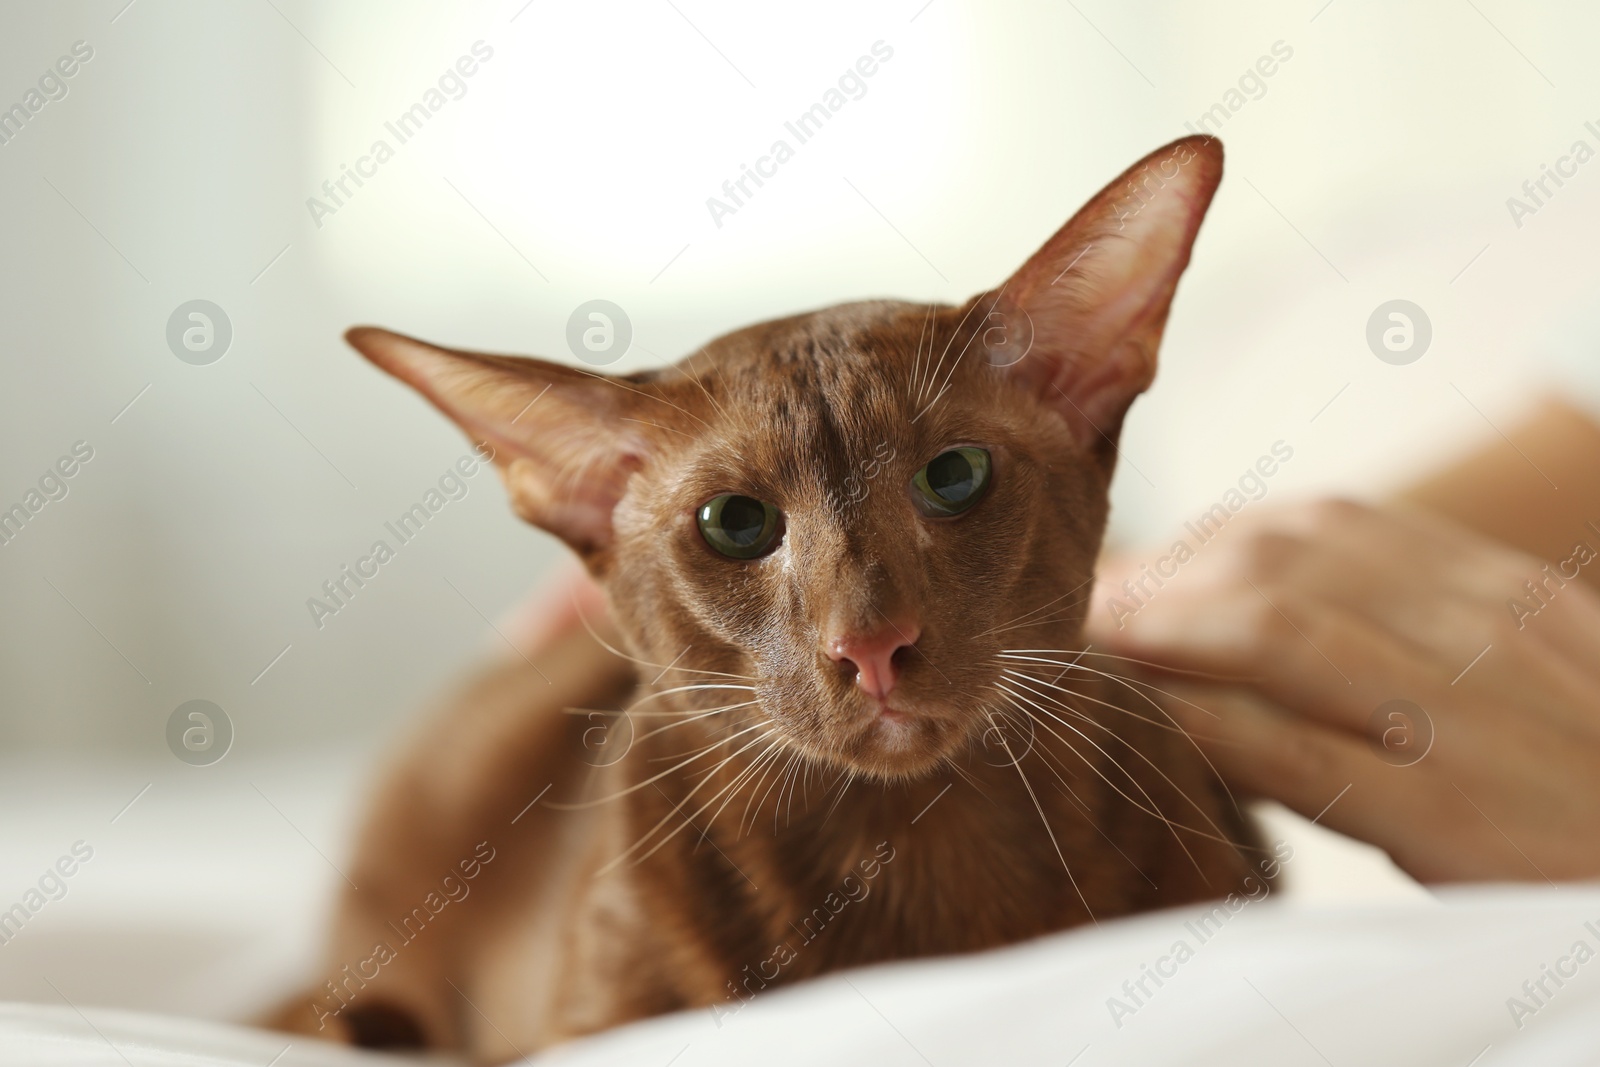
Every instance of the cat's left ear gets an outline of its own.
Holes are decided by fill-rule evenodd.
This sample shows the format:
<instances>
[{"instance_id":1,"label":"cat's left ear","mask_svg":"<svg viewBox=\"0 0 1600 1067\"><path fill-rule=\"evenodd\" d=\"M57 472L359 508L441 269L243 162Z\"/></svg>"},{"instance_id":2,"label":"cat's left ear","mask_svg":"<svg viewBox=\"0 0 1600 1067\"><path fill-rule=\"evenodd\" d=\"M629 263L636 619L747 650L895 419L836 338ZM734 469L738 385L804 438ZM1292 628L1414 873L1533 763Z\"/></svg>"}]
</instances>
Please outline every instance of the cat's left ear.
<instances>
[{"instance_id":1,"label":"cat's left ear","mask_svg":"<svg viewBox=\"0 0 1600 1067\"><path fill-rule=\"evenodd\" d=\"M613 513L633 472L641 468L659 443L654 424L663 407L635 383L549 362L452 350L374 327L359 327L346 332L347 341L374 364L412 386L459 425L472 439L490 445L515 510L522 519L560 536L593 567L613 541Z\"/></svg>"},{"instance_id":2,"label":"cat's left ear","mask_svg":"<svg viewBox=\"0 0 1600 1067\"><path fill-rule=\"evenodd\" d=\"M1102 190L1016 272L1002 288L979 298L978 310L990 309L985 341L990 360L1063 416L1083 448L1105 455L1114 444L1129 405L1154 379L1159 344L1177 282L1187 264L1198 228L1221 178L1223 155L1219 140L1198 135L1178 140L1145 157Z\"/></svg>"}]
</instances>

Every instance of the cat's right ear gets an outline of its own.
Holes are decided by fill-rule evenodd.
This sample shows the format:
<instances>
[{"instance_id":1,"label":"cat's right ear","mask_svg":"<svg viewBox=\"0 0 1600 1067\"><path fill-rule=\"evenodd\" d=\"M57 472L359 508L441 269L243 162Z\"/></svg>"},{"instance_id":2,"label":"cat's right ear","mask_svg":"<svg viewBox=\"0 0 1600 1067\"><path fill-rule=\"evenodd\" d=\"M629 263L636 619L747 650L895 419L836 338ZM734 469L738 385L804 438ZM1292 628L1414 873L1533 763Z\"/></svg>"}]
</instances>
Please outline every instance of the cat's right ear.
<instances>
[{"instance_id":1,"label":"cat's right ear","mask_svg":"<svg viewBox=\"0 0 1600 1067\"><path fill-rule=\"evenodd\" d=\"M612 514L633 472L641 467L658 442L651 428L658 409L633 383L544 361L451 350L375 327L358 327L346 332L346 340L370 361L416 389L475 440L489 444L517 515L558 536L591 562L613 542Z\"/></svg>"},{"instance_id":2,"label":"cat's right ear","mask_svg":"<svg viewBox=\"0 0 1600 1067\"><path fill-rule=\"evenodd\" d=\"M1194 239L1222 175L1222 147L1214 137L1194 136L1178 140L1145 157L1103 189L1022 266L1000 290L979 298L995 327L985 333L992 363L1060 413L1081 445L1109 462L1125 414L1135 397L1150 385L1156 372L1157 352L1177 282L1188 262Z\"/></svg>"}]
</instances>

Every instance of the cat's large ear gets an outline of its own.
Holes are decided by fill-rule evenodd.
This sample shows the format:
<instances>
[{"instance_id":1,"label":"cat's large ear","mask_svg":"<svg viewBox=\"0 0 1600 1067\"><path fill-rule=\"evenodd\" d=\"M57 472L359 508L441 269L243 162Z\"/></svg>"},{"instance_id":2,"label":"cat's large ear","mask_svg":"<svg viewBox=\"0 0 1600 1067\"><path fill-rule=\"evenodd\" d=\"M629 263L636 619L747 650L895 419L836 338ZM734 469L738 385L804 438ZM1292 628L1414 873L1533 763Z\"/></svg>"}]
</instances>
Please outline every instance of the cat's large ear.
<instances>
[{"instance_id":1,"label":"cat's large ear","mask_svg":"<svg viewBox=\"0 0 1600 1067\"><path fill-rule=\"evenodd\" d=\"M1223 155L1219 140L1198 135L1178 140L1141 159L1093 198L998 290L980 298L980 308L992 306L986 338L990 359L1064 417L1081 445L1103 455L1114 445L1128 406L1154 379L1159 345L1176 284L1187 263L1198 228L1221 178Z\"/></svg>"},{"instance_id":2,"label":"cat's large ear","mask_svg":"<svg viewBox=\"0 0 1600 1067\"><path fill-rule=\"evenodd\" d=\"M548 362L444 349L379 328L359 327L347 331L346 340L374 364L410 385L461 426L471 438L490 445L517 515L559 536L589 561L613 540L612 514L632 473L640 467L657 443L651 427L660 409L633 383Z\"/></svg>"}]
</instances>

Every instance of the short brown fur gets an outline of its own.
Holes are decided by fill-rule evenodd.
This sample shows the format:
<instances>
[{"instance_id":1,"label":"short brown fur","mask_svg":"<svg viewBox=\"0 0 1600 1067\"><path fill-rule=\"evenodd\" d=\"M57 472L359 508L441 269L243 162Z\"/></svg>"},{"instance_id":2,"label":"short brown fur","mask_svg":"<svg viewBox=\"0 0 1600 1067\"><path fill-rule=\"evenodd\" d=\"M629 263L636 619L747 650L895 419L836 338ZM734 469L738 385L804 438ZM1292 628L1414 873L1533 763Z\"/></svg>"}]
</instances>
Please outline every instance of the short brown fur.
<instances>
[{"instance_id":1,"label":"short brown fur","mask_svg":"<svg viewBox=\"0 0 1600 1067\"><path fill-rule=\"evenodd\" d=\"M275 1021L284 1027L380 1044L390 1031L496 1062L654 1013L709 1006L721 1017L765 989L857 964L991 948L1092 921L1215 897L1240 887L1251 869L1254 830L1142 678L1081 646L1121 415L1150 380L1168 304L1222 165L1217 143L1192 137L1156 152L1113 183L1001 288L956 307L868 301L770 322L724 336L673 367L613 380L547 364L443 350L378 330L352 331L351 342L493 446L518 514L568 539L608 595L612 620L492 670L414 737L379 789L340 908L324 987L287 1005ZM955 445L983 446L994 458L993 486L971 512L930 520L913 509L906 488L920 466ZM710 497L731 491L777 505L786 523L777 549L752 562L719 557L696 531L695 512ZM824 655L825 638L899 624L919 629L897 656L893 707L864 698L850 669ZM397 942L395 923L484 842L492 852L463 896L366 979L375 942ZM598 718L563 709L629 709Z\"/></svg>"}]
</instances>

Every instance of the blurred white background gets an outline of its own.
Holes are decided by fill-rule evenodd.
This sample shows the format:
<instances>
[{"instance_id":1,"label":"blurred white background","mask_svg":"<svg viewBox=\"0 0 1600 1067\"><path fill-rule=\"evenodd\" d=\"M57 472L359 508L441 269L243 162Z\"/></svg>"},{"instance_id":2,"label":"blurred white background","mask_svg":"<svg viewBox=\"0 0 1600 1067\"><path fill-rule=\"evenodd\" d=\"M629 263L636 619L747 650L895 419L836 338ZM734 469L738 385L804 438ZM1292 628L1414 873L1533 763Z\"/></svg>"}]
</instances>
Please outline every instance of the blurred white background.
<instances>
[{"instance_id":1,"label":"blurred white background","mask_svg":"<svg viewBox=\"0 0 1600 1067\"><path fill-rule=\"evenodd\" d=\"M587 299L614 300L632 317L635 341L620 370L676 359L710 337L758 319L866 296L957 301L1004 278L1106 180L1222 103L1229 168L1173 311L1157 385L1129 419L1115 501L1115 536L1162 543L1280 438L1295 454L1271 484L1273 500L1327 490L1372 497L1509 422L1542 390L1576 390L1596 351L1586 327L1600 286L1600 161L1590 161L1518 226L1506 202L1581 139L1600 151L1600 9L1584 3L1495 0L1148 3L943 0L775 7L693 0L603 4L109 0L5 7L0 35L0 108L17 103L78 40L94 54L0 149L0 510L14 505L81 439L95 455L0 553L0 829L6 842L2 905L78 837L101 848L70 893L0 954L0 996L50 995L23 960L64 965L93 997L98 923L137 898L171 928L238 940L238 913L286 974L282 915L303 919L334 879L351 797L375 750L498 638L486 624L524 597L564 550L513 519L486 473L320 630L305 605L467 450L455 428L341 344L347 326L372 321L449 344L566 359L567 316ZM881 40L893 57L756 195L718 226L705 204ZM179 764L164 740L172 709L197 697L223 707L237 732L229 757L205 769ZM1363 337L1373 308L1396 297L1417 302L1432 320L1432 347L1408 367L1379 362ZM234 335L224 358L202 367L178 360L164 338L173 309L196 298L224 308ZM387 129L480 41L492 54L403 146ZM315 220L306 203L383 138L395 151L334 213ZM190 973L191 1010L232 1012L243 1000ZM179 877L163 865L204 853L208 874ZM1240 80L1276 48L1280 61L1270 78Z\"/></svg>"}]
</instances>

